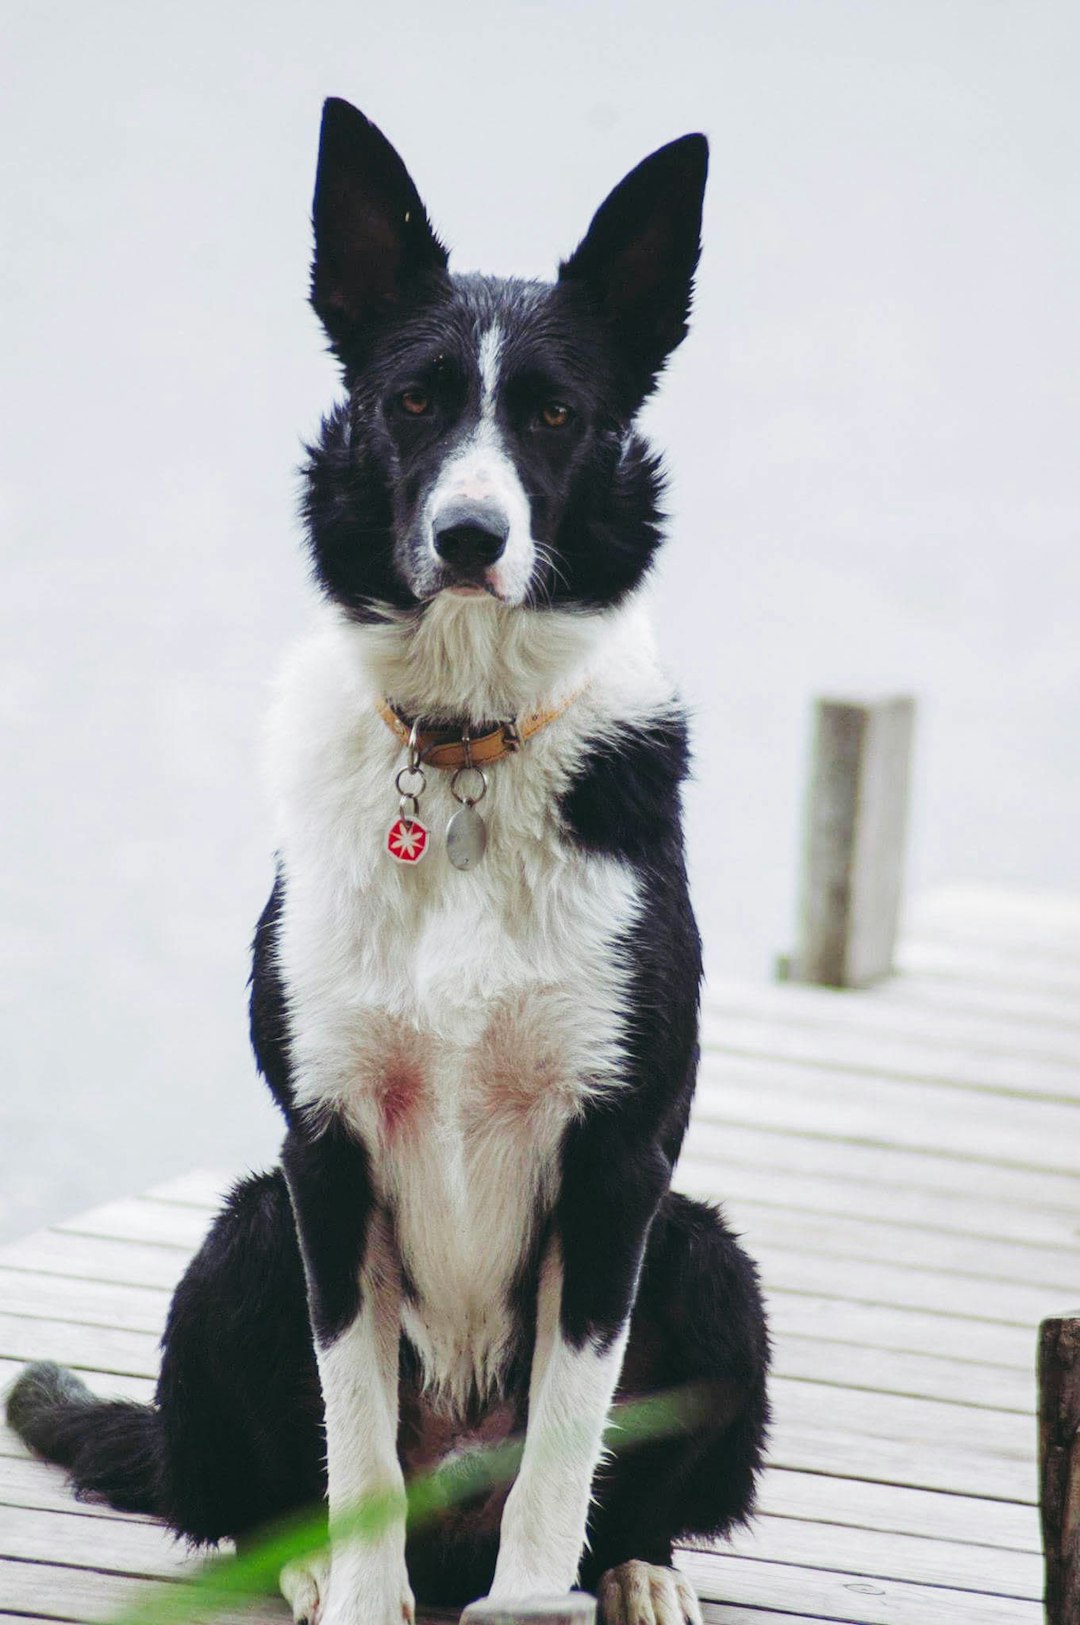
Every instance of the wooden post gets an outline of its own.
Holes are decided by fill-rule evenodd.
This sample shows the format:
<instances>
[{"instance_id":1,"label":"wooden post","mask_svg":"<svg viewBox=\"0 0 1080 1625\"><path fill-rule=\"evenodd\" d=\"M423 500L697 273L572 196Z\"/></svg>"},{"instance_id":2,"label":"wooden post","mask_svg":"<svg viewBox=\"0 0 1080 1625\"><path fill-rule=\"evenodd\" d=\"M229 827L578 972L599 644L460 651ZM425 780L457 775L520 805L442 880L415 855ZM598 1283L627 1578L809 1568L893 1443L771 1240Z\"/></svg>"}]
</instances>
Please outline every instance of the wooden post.
<instances>
[{"instance_id":1,"label":"wooden post","mask_svg":"<svg viewBox=\"0 0 1080 1625\"><path fill-rule=\"evenodd\" d=\"M908 696L874 700L820 699L816 704L812 767L807 795L798 944L786 972L792 980L842 987L864 987L892 972L902 884L915 701Z\"/></svg>"},{"instance_id":2,"label":"wooden post","mask_svg":"<svg viewBox=\"0 0 1080 1625\"><path fill-rule=\"evenodd\" d=\"M1080 1310L1072 1314L1044 1320L1040 1326L1038 1366L1039 1380L1039 1441L1040 1503L1045 1569L1045 1604L1047 1625L1075 1625L1080 1619Z\"/></svg>"},{"instance_id":3,"label":"wooden post","mask_svg":"<svg viewBox=\"0 0 1080 1625\"><path fill-rule=\"evenodd\" d=\"M575 1591L559 1596L527 1599L521 1603L502 1605L485 1598L466 1606L461 1616L461 1625L595 1625L596 1613L596 1600L586 1592Z\"/></svg>"}]
</instances>

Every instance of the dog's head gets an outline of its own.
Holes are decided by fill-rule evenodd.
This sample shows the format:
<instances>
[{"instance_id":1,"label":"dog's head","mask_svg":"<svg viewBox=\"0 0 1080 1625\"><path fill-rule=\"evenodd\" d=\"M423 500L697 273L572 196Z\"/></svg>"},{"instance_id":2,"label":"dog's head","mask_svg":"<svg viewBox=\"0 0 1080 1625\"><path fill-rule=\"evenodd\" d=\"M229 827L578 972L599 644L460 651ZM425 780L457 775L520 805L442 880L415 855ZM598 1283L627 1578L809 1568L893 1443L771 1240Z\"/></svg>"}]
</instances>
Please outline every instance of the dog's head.
<instances>
[{"instance_id":1,"label":"dog's head","mask_svg":"<svg viewBox=\"0 0 1080 1625\"><path fill-rule=\"evenodd\" d=\"M377 128L346 102L331 99L324 110L314 205L315 248L310 298L344 370L348 399L329 417L309 467L307 506L317 576L324 590L359 620L418 610L442 593L493 597L510 606L600 608L615 604L640 582L659 543L658 463L632 429L633 418L686 331L699 243L708 144L700 134L683 137L647 158L612 191L553 284L450 275L447 257L403 162Z\"/></svg>"}]
</instances>

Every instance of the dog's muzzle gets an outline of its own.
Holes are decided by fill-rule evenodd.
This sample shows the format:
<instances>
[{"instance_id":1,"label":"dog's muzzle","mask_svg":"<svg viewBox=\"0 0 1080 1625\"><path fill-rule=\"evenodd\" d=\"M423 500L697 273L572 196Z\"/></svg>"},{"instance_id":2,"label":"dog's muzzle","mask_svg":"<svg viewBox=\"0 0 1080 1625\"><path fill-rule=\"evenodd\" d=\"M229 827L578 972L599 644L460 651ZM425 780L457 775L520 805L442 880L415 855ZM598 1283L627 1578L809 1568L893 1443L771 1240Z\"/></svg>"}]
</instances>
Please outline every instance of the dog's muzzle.
<instances>
[{"instance_id":1,"label":"dog's muzzle","mask_svg":"<svg viewBox=\"0 0 1080 1625\"><path fill-rule=\"evenodd\" d=\"M481 583L486 569L501 557L506 548L510 528L509 521L496 504L473 501L448 502L435 514L432 527L434 550L452 577L461 582Z\"/></svg>"}]
</instances>

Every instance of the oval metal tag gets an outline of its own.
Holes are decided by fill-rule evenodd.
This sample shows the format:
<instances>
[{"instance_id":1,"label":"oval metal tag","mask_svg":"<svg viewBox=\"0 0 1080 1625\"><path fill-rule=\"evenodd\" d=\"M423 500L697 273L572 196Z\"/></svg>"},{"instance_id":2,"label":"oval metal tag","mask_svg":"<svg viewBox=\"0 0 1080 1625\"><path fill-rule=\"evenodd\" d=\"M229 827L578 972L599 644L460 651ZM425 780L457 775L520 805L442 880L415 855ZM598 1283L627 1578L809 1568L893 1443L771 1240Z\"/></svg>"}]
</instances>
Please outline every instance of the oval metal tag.
<instances>
[{"instance_id":1,"label":"oval metal tag","mask_svg":"<svg viewBox=\"0 0 1080 1625\"><path fill-rule=\"evenodd\" d=\"M448 857L453 866L464 871L474 868L483 857L487 840L487 829L483 818L474 806L464 805L449 819L446 831L446 844Z\"/></svg>"}]
</instances>

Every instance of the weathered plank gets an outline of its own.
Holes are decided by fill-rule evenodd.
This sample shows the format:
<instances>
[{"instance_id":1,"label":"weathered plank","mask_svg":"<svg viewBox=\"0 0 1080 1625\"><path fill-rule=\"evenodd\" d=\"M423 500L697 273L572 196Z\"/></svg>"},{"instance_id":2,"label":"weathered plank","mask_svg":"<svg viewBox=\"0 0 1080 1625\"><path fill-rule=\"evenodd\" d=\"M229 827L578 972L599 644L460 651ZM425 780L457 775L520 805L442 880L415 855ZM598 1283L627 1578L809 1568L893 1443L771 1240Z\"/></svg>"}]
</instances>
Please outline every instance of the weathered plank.
<instances>
[{"instance_id":1,"label":"weathered plank","mask_svg":"<svg viewBox=\"0 0 1080 1625\"><path fill-rule=\"evenodd\" d=\"M979 1625L1042 1625L1042 1605L1031 1600L970 1593L951 1587L938 1587L849 1572L829 1572L797 1565L740 1559L736 1556L691 1552L679 1554L679 1562L704 1596L731 1604L766 1608L799 1618L809 1616L850 1625L956 1625L965 1619ZM727 1620L722 1612L712 1616L719 1625Z\"/></svg>"},{"instance_id":2,"label":"weathered plank","mask_svg":"<svg viewBox=\"0 0 1080 1625\"><path fill-rule=\"evenodd\" d=\"M976 1364L988 1363L1031 1373L1033 1330L1026 1326L1015 1326L967 1319L884 1303L839 1302L825 1293L787 1292L773 1288L769 1292L769 1313L774 1332L781 1338L793 1332L805 1336L822 1336L873 1348L962 1359L974 1354Z\"/></svg>"},{"instance_id":3,"label":"weathered plank","mask_svg":"<svg viewBox=\"0 0 1080 1625\"><path fill-rule=\"evenodd\" d=\"M187 1265L187 1249L48 1229L0 1250L0 1265L45 1276L67 1276L87 1281L160 1288L171 1293Z\"/></svg>"},{"instance_id":4,"label":"weathered plank","mask_svg":"<svg viewBox=\"0 0 1080 1625\"><path fill-rule=\"evenodd\" d=\"M763 1162L779 1171L791 1170L888 1185L985 1199L991 1192L997 1201L1026 1209L1075 1215L1080 1209L1080 1174L1072 1170L1027 1169L998 1164L993 1167L992 1181L986 1163L935 1148L929 1150L891 1145L881 1138L888 1125L879 1119L875 1136L857 1138L845 1132L808 1131L782 1122L764 1125L722 1117L715 1097L708 1113L702 1112L691 1119L687 1149L695 1153L718 1152L725 1160Z\"/></svg>"},{"instance_id":5,"label":"weathered plank","mask_svg":"<svg viewBox=\"0 0 1080 1625\"><path fill-rule=\"evenodd\" d=\"M149 1243L181 1249L185 1255L191 1254L204 1238L209 1223L211 1204L207 1203L193 1210L189 1206L143 1197L133 1197L101 1205L54 1226L55 1231L85 1236L99 1236L127 1241Z\"/></svg>"},{"instance_id":6,"label":"weathered plank","mask_svg":"<svg viewBox=\"0 0 1080 1625\"><path fill-rule=\"evenodd\" d=\"M154 1378L157 1373L159 1361L159 1337L153 1332L137 1332L111 1327L92 1326L72 1321L36 1318L0 1313L0 1358L16 1362L51 1360L77 1369Z\"/></svg>"},{"instance_id":7,"label":"weathered plank","mask_svg":"<svg viewBox=\"0 0 1080 1625\"><path fill-rule=\"evenodd\" d=\"M1017 1064L1026 1056L1058 1062L1080 1061L1080 1016L1061 1024L1031 1018L1025 1007L1014 1015L1008 1000L1003 1008L981 1006L976 995L974 1008L958 1007L946 997L913 996L909 978L893 979L869 994L790 983L780 985L711 977L703 992L703 1031L707 1040L725 1047L731 1021L751 1021L800 1035L805 1043L822 1035L828 1043L834 1036L865 1038L872 1051L882 1041L924 1057L940 1043L955 1054L980 1057L1001 1053ZM931 984L941 994L941 983Z\"/></svg>"},{"instance_id":8,"label":"weathered plank","mask_svg":"<svg viewBox=\"0 0 1080 1625\"><path fill-rule=\"evenodd\" d=\"M768 1467L763 1477L759 1495L759 1510L764 1513L824 1523L916 1535L1037 1554L1041 1549L1038 1515L1034 1506L874 1482Z\"/></svg>"},{"instance_id":9,"label":"weathered plank","mask_svg":"<svg viewBox=\"0 0 1080 1625\"><path fill-rule=\"evenodd\" d=\"M1034 1030L1043 1029L1055 1035L1080 1033L1077 999L1074 989L1051 992L1000 981L990 986L927 973L920 974L909 967L904 974L875 990L875 997L881 1000L883 1011L942 1011L969 1016L984 1024L988 1033L999 1027L1009 1029L1016 1023L1026 1023Z\"/></svg>"},{"instance_id":10,"label":"weathered plank","mask_svg":"<svg viewBox=\"0 0 1080 1625\"><path fill-rule=\"evenodd\" d=\"M126 1603L134 1602L137 1596L149 1598L172 1595L175 1582L159 1580L136 1581L132 1577L43 1562L26 1562L0 1557L0 1597L5 1608L18 1614L35 1613L50 1620L85 1621L93 1625L107 1620Z\"/></svg>"},{"instance_id":11,"label":"weathered plank","mask_svg":"<svg viewBox=\"0 0 1080 1625\"><path fill-rule=\"evenodd\" d=\"M824 1071L816 1073L810 1088L803 1068L784 1060L720 1057L706 1053L702 1059L695 1109L697 1117L719 1122L740 1121L760 1127L772 1125L818 1137L826 1135L902 1147L930 1154L948 1153L953 1158L1075 1175L1075 1165L1068 1152L1076 1132L1075 1105L989 1094L980 1095L976 1110L965 1092L943 1086Z\"/></svg>"},{"instance_id":12,"label":"weathered plank","mask_svg":"<svg viewBox=\"0 0 1080 1625\"><path fill-rule=\"evenodd\" d=\"M170 1297L170 1292L158 1289L80 1280L64 1276L44 1276L0 1266L0 1301L6 1313L70 1321L158 1334L163 1325Z\"/></svg>"},{"instance_id":13,"label":"weathered plank","mask_svg":"<svg viewBox=\"0 0 1080 1625\"><path fill-rule=\"evenodd\" d=\"M769 1459L777 1467L826 1475L1031 1505L1038 1501L1035 1463L982 1453L960 1446L936 1447L925 1439L907 1440L849 1432L837 1432L812 1420L787 1421L771 1442Z\"/></svg>"},{"instance_id":14,"label":"weathered plank","mask_svg":"<svg viewBox=\"0 0 1080 1625\"><path fill-rule=\"evenodd\" d=\"M147 1521L141 1515L117 1513L106 1505L95 1501L75 1501L62 1469L28 1457L0 1456L0 1503L10 1506L34 1508L45 1511L60 1511L95 1518L122 1518L128 1521Z\"/></svg>"},{"instance_id":15,"label":"weathered plank","mask_svg":"<svg viewBox=\"0 0 1080 1625\"><path fill-rule=\"evenodd\" d=\"M784 1212L868 1219L925 1230L932 1234L1021 1244L1041 1257L1074 1261L1080 1254L1080 1240L1072 1214L1065 1210L1038 1209L866 1178L778 1169L764 1162L749 1162L727 1155L723 1130L708 1135L694 1126L676 1174L677 1188L724 1194L725 1210L738 1198Z\"/></svg>"},{"instance_id":16,"label":"weathered plank","mask_svg":"<svg viewBox=\"0 0 1080 1625\"><path fill-rule=\"evenodd\" d=\"M1034 1381L1030 1372L925 1354L873 1348L839 1340L844 1330L838 1324L835 1338L811 1338L788 1332L777 1341L772 1367L777 1376L835 1384L848 1388L947 1401L964 1405L1009 1411L1030 1418L1034 1402Z\"/></svg>"},{"instance_id":17,"label":"weathered plank","mask_svg":"<svg viewBox=\"0 0 1080 1625\"><path fill-rule=\"evenodd\" d=\"M754 1608L733 1607L726 1604L715 1604L705 1601L702 1606L704 1625L835 1625L835 1621L827 1621L818 1616L811 1616L805 1612L794 1614L788 1610L782 1614L769 1610ZM5 1617L0 1614L0 1622Z\"/></svg>"},{"instance_id":18,"label":"weathered plank","mask_svg":"<svg viewBox=\"0 0 1080 1625\"><path fill-rule=\"evenodd\" d=\"M1017 989L1039 993L1064 1004L1075 1000L1080 979L1074 967L1056 958L1031 951L1017 955L999 946L983 944L959 944L937 941L931 938L905 939L897 953L897 967L903 974L930 975L962 984L966 994L970 988L980 986L988 990L1001 989L1006 992Z\"/></svg>"},{"instance_id":19,"label":"weathered plank","mask_svg":"<svg viewBox=\"0 0 1080 1625\"><path fill-rule=\"evenodd\" d=\"M1037 1554L1002 1550L945 1539L832 1525L789 1517L761 1516L749 1530L738 1531L729 1545L735 1555L826 1570L839 1570L962 1590L1037 1600L1042 1596L1042 1560Z\"/></svg>"},{"instance_id":20,"label":"weathered plank","mask_svg":"<svg viewBox=\"0 0 1080 1625\"><path fill-rule=\"evenodd\" d=\"M55 1512L46 1520L33 1508L0 1504L0 1551L9 1559L46 1564L62 1552L65 1565L141 1577L170 1578L194 1574L200 1565L158 1525L149 1521L114 1518L106 1520L90 1518L69 1511Z\"/></svg>"},{"instance_id":21,"label":"weathered plank","mask_svg":"<svg viewBox=\"0 0 1080 1625\"><path fill-rule=\"evenodd\" d=\"M835 1299L887 1306L898 1305L935 1312L941 1315L1034 1328L1061 1297L1050 1289L936 1271L920 1267L819 1255L812 1252L774 1247L758 1241L755 1251L770 1291L806 1292Z\"/></svg>"},{"instance_id":22,"label":"weathered plank","mask_svg":"<svg viewBox=\"0 0 1080 1625\"><path fill-rule=\"evenodd\" d=\"M900 1225L872 1216L819 1216L796 1207L781 1209L730 1195L725 1200L725 1210L737 1229L745 1234L751 1249L762 1244L801 1251L810 1250L827 1257L848 1258L924 1268L950 1274L1046 1288L1048 1294L1066 1295L1080 1276L1080 1248L1048 1249L1027 1244L943 1234L931 1226Z\"/></svg>"},{"instance_id":23,"label":"weathered plank","mask_svg":"<svg viewBox=\"0 0 1080 1625\"><path fill-rule=\"evenodd\" d=\"M812 1425L861 1438L889 1439L926 1445L932 1453L942 1455L954 1448L1021 1463L1024 1483L1033 1483L1031 1417L946 1402L775 1377L771 1386L776 1441L783 1441L786 1426Z\"/></svg>"},{"instance_id":24,"label":"weathered plank","mask_svg":"<svg viewBox=\"0 0 1080 1625\"><path fill-rule=\"evenodd\" d=\"M44 1562L19 1561L0 1557L0 1598L7 1613L23 1621L28 1617L51 1621L75 1622L79 1625L104 1625L124 1607L159 1598L173 1598L181 1581L142 1578ZM283 1601L267 1598L232 1616L216 1610L213 1625L225 1625L226 1619L235 1619L237 1625L287 1625L291 1617Z\"/></svg>"},{"instance_id":25,"label":"weathered plank","mask_svg":"<svg viewBox=\"0 0 1080 1625\"><path fill-rule=\"evenodd\" d=\"M1080 1056L1014 1052L986 1041L982 1047L948 1041L947 1036L900 1037L881 1031L815 1025L809 1028L777 1022L769 1013L755 1017L730 1011L705 1026L705 1048L708 1055L784 1060L812 1071L848 1072L901 1082L925 1082L962 1090L1062 1101L1080 1102Z\"/></svg>"},{"instance_id":26,"label":"weathered plank","mask_svg":"<svg viewBox=\"0 0 1080 1625\"><path fill-rule=\"evenodd\" d=\"M53 1621L46 1621L41 1615L13 1614L0 1611L0 1625L53 1625Z\"/></svg>"}]
</instances>

